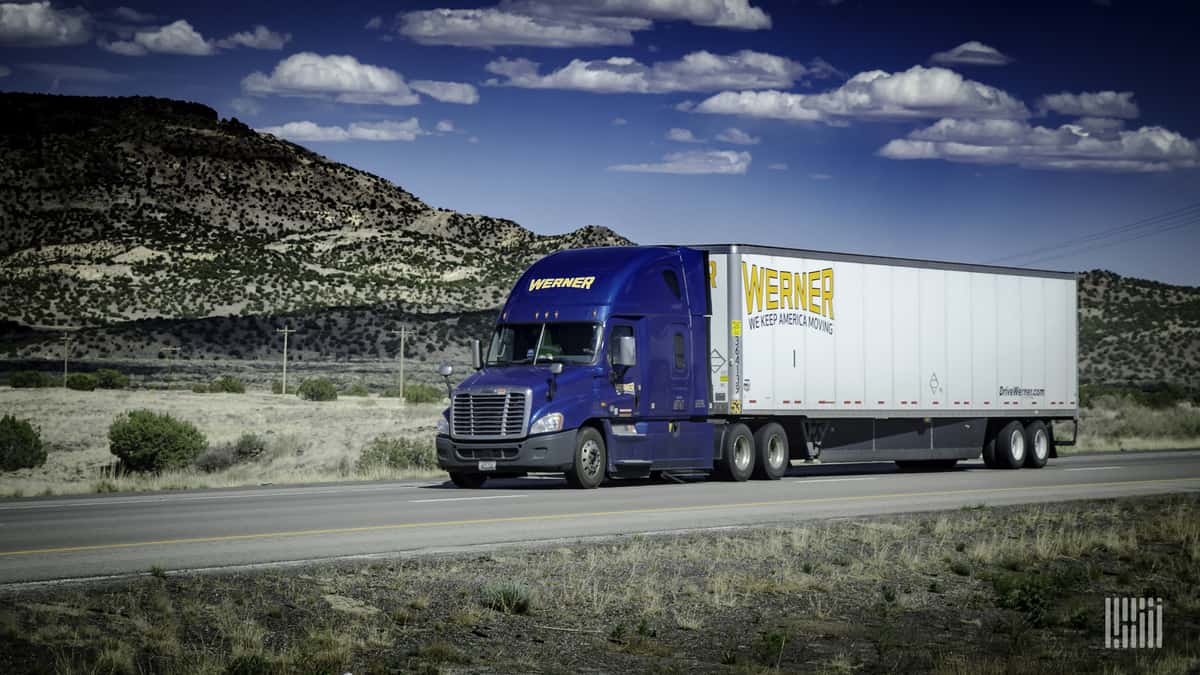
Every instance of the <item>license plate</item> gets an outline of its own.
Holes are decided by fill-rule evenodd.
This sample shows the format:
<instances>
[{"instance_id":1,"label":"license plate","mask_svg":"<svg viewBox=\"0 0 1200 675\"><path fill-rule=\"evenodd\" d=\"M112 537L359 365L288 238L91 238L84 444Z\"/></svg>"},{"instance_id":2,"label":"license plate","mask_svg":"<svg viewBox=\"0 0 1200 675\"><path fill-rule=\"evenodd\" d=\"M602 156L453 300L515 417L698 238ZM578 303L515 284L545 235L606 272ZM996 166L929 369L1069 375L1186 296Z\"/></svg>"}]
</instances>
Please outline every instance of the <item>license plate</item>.
<instances>
[{"instance_id":1,"label":"license plate","mask_svg":"<svg viewBox=\"0 0 1200 675\"><path fill-rule=\"evenodd\" d=\"M478 470L482 472L492 471L496 471L496 461L480 461L478 464Z\"/></svg>"}]
</instances>

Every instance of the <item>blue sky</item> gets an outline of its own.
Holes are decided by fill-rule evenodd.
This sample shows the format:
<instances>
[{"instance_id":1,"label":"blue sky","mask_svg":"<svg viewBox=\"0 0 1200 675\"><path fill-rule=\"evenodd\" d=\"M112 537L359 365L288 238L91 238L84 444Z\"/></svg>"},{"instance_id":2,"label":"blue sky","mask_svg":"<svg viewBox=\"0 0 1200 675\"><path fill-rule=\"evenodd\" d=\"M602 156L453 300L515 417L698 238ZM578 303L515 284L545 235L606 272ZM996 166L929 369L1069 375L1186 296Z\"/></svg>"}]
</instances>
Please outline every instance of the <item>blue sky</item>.
<instances>
[{"instance_id":1,"label":"blue sky","mask_svg":"<svg viewBox=\"0 0 1200 675\"><path fill-rule=\"evenodd\" d=\"M1060 269L1103 268L1164 281L1200 285L1200 213L1190 211L1072 248L1055 245L1200 203L1200 94L1194 34L1199 10L1180 4L1076 1L1052 7L1014 3L918 3L720 0L500 0L492 2L313 3L285 8L270 3L0 4L0 89L94 95L145 94L198 101L347 164L387 177L434 206L513 219L539 233L558 233L589 224L606 225L641 243L740 242L975 262L994 260Z\"/></svg>"}]
</instances>

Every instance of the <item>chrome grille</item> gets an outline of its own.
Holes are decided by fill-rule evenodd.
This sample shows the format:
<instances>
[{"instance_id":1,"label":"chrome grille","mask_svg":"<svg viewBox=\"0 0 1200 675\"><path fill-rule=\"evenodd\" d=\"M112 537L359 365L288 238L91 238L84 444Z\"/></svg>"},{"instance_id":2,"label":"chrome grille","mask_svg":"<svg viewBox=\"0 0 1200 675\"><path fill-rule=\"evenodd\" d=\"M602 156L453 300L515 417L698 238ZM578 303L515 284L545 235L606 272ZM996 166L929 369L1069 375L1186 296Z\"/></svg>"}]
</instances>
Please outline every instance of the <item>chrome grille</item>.
<instances>
[{"instance_id":1,"label":"chrome grille","mask_svg":"<svg viewBox=\"0 0 1200 675\"><path fill-rule=\"evenodd\" d=\"M500 393L484 391L468 391L456 393L451 411L451 428L453 437L463 439L496 439L519 438L525 435L531 401L528 391L519 390Z\"/></svg>"}]
</instances>

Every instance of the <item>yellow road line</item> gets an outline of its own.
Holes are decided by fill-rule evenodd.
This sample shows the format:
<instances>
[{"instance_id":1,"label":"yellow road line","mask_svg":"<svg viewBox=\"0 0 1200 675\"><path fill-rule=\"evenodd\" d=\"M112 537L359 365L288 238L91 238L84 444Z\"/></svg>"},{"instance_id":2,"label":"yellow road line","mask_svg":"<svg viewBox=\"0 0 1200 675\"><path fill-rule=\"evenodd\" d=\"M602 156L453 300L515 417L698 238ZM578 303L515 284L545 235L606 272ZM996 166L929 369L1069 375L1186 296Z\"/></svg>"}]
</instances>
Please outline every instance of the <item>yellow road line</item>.
<instances>
[{"instance_id":1,"label":"yellow road line","mask_svg":"<svg viewBox=\"0 0 1200 675\"><path fill-rule=\"evenodd\" d=\"M366 526L286 531L157 540L8 551L0 551L0 557L121 549L151 546L179 545L237 541L253 539L359 533L378 531L571 519L640 514L647 514L811 504L881 500L886 499L988 494L1022 491L1090 488L1144 485L1200 481L1200 477L1027 486L831 497L808 498L684 506L642 508L621 510L549 514L441 521L400 523Z\"/></svg>"}]
</instances>

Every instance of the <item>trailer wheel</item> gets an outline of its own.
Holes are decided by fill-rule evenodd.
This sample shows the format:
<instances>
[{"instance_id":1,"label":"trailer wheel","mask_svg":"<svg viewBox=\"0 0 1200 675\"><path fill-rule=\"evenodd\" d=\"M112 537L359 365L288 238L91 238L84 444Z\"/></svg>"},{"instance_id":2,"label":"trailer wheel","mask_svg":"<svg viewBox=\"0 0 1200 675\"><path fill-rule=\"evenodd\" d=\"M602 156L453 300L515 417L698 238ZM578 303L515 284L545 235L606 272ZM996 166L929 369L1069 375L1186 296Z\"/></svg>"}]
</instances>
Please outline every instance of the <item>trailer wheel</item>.
<instances>
[{"instance_id":1,"label":"trailer wheel","mask_svg":"<svg viewBox=\"0 0 1200 675\"><path fill-rule=\"evenodd\" d=\"M1034 421L1025 428L1026 446L1028 448L1024 462L1024 467L1035 468L1041 468L1045 466L1050 455L1051 449L1051 443L1049 431L1044 423L1040 421Z\"/></svg>"},{"instance_id":2,"label":"trailer wheel","mask_svg":"<svg viewBox=\"0 0 1200 675\"><path fill-rule=\"evenodd\" d=\"M1025 429L1020 422L1014 420L1005 425L998 434L995 445L995 463L997 468L1006 469L1019 469L1026 462L1027 448Z\"/></svg>"},{"instance_id":3,"label":"trailer wheel","mask_svg":"<svg viewBox=\"0 0 1200 675\"><path fill-rule=\"evenodd\" d=\"M607 463L606 451L603 436L595 429L591 427L582 427L577 435L573 466L564 473L568 483L572 488L590 489L598 487L604 479Z\"/></svg>"},{"instance_id":4,"label":"trailer wheel","mask_svg":"<svg viewBox=\"0 0 1200 675\"><path fill-rule=\"evenodd\" d=\"M745 481L753 474L755 462L755 440L753 435L745 424L739 423L730 424L724 436L721 457L717 464L717 473L722 479L737 482Z\"/></svg>"},{"instance_id":5,"label":"trailer wheel","mask_svg":"<svg viewBox=\"0 0 1200 675\"><path fill-rule=\"evenodd\" d=\"M453 484L458 487L466 489L480 489L487 479L487 475L480 473L458 472L449 472L449 476Z\"/></svg>"},{"instance_id":6,"label":"trailer wheel","mask_svg":"<svg viewBox=\"0 0 1200 675\"><path fill-rule=\"evenodd\" d=\"M772 422L759 428L754 434L754 443L756 451L756 461L752 476L757 479L778 480L784 475L789 465L790 458L788 440L786 432L780 424Z\"/></svg>"}]
</instances>

